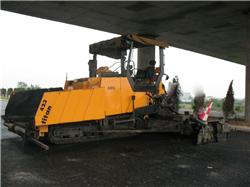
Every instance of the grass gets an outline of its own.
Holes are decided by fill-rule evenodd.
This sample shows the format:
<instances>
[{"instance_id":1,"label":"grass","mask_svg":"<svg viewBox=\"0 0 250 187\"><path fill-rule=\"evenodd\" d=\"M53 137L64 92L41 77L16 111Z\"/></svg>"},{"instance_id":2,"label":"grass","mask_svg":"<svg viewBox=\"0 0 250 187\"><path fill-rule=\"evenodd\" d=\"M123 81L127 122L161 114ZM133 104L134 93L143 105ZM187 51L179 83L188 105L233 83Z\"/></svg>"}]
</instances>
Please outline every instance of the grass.
<instances>
[{"instance_id":1,"label":"grass","mask_svg":"<svg viewBox=\"0 0 250 187\"><path fill-rule=\"evenodd\" d=\"M239 113L244 113L245 107L244 102L242 102L236 101L234 105L234 109L237 115ZM220 101L216 100L213 105L212 108L213 112L214 111L222 112L222 101ZM193 103L189 102L191 103L181 102L179 106L179 108L184 109L188 109L193 110Z\"/></svg>"},{"instance_id":2,"label":"grass","mask_svg":"<svg viewBox=\"0 0 250 187\"><path fill-rule=\"evenodd\" d=\"M180 103L179 107L182 109L193 109L192 106L192 104L190 103Z\"/></svg>"}]
</instances>

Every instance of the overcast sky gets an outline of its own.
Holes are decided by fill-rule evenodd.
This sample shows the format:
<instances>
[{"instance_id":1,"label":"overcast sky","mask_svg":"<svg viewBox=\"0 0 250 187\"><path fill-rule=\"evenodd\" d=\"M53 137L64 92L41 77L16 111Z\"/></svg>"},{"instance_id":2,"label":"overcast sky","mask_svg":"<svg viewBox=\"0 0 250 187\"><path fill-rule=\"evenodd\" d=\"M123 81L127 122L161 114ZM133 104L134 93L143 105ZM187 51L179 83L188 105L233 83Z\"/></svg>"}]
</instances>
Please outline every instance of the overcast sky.
<instances>
[{"instance_id":1,"label":"overcast sky","mask_svg":"<svg viewBox=\"0 0 250 187\"><path fill-rule=\"evenodd\" d=\"M0 49L1 53L0 58L0 74L1 78L0 87L15 87L18 81L23 81L29 84L36 84L42 87L63 87L66 75L68 73L68 79L74 79L88 76L88 60L93 57L88 52L88 48L89 44L117 36L114 34L76 26L23 15L0 10ZM234 89L236 98L245 98L245 66L184 50L170 47L165 50L165 72L169 75L171 80L176 75L178 75L181 85L183 91L193 94L196 87L202 87L207 95L221 98L225 97L228 86L231 80L234 79ZM108 65L109 67L115 61L102 57L98 57L98 66Z\"/></svg>"}]
</instances>

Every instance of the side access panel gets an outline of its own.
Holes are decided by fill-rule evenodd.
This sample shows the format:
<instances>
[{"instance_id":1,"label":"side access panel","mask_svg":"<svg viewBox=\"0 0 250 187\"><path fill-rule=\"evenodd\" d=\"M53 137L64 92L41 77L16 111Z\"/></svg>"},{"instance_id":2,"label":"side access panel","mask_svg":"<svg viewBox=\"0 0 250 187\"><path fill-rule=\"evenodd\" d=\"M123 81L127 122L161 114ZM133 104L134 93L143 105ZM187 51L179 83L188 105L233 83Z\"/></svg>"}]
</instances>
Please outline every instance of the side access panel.
<instances>
[{"instance_id":1,"label":"side access panel","mask_svg":"<svg viewBox=\"0 0 250 187\"><path fill-rule=\"evenodd\" d=\"M129 83L127 78L126 77L122 77L124 78L121 78L121 99L122 111L123 113L127 113L132 112L132 97L134 94L135 98L135 108L145 107L148 106L149 102L149 98L146 94L146 92L133 92L133 91Z\"/></svg>"},{"instance_id":2,"label":"side access panel","mask_svg":"<svg viewBox=\"0 0 250 187\"><path fill-rule=\"evenodd\" d=\"M104 103L105 109L105 115L108 116L123 114L127 113L131 113L133 108L132 105L132 96L135 96L135 108L138 108L148 106L149 101L149 97L146 94L146 92L133 92L133 91L128 81L127 77L104 77L106 78L102 78L101 85L105 90L105 96L104 94L105 99Z\"/></svg>"},{"instance_id":3,"label":"side access panel","mask_svg":"<svg viewBox=\"0 0 250 187\"><path fill-rule=\"evenodd\" d=\"M58 124L63 124L68 123L85 121L92 120L99 120L105 118L104 107L104 88L94 88L96 89L72 90L55 92L45 93L44 94L36 114L35 118L35 122L36 126L40 126Z\"/></svg>"},{"instance_id":4,"label":"side access panel","mask_svg":"<svg viewBox=\"0 0 250 187\"><path fill-rule=\"evenodd\" d=\"M34 118L44 93L49 92L60 91L63 89L61 88L53 88L49 89L41 89L25 91L15 92L17 93L12 93L5 110L5 114L3 118L8 121L8 120L16 122L23 122L32 121Z\"/></svg>"}]
</instances>

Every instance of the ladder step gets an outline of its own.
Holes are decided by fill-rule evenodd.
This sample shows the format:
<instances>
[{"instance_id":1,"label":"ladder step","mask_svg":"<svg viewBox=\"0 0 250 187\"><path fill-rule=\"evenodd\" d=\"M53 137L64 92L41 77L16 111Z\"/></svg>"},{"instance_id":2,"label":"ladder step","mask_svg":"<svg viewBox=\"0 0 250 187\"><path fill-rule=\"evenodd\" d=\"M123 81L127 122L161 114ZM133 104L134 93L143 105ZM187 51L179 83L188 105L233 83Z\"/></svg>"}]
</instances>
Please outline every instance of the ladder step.
<instances>
[{"instance_id":1,"label":"ladder step","mask_svg":"<svg viewBox=\"0 0 250 187\"><path fill-rule=\"evenodd\" d=\"M124 120L114 120L114 124L119 124L123 123L134 122L134 119L126 119Z\"/></svg>"}]
</instances>

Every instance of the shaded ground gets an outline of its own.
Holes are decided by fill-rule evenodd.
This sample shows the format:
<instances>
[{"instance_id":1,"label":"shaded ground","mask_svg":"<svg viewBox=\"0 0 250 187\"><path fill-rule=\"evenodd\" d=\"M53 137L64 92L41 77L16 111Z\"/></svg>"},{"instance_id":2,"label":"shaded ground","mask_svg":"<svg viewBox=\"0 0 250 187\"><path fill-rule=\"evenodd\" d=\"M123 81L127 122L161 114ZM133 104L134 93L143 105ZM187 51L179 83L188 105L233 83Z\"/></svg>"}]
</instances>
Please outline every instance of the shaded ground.
<instances>
[{"instance_id":1,"label":"shaded ground","mask_svg":"<svg viewBox=\"0 0 250 187\"><path fill-rule=\"evenodd\" d=\"M193 145L191 138L168 133L156 134L143 134L131 137L95 142L68 145L52 146L50 151L46 152L32 144L23 147L21 138L7 131L5 127L1 126L2 131L1 174L1 185L4 186L111 186L250 186L250 133L234 132L228 141L223 141L219 143L199 146Z\"/></svg>"},{"instance_id":2,"label":"shaded ground","mask_svg":"<svg viewBox=\"0 0 250 187\"><path fill-rule=\"evenodd\" d=\"M200 146L193 145L190 138L165 133L163 134L146 134L120 139L70 145L53 146L50 152L46 152L31 144L24 148L20 138L7 138L2 140L2 186L44 186L48 185L55 186L250 186L250 135L246 133L234 133L228 141L219 143Z\"/></svg>"}]
</instances>

